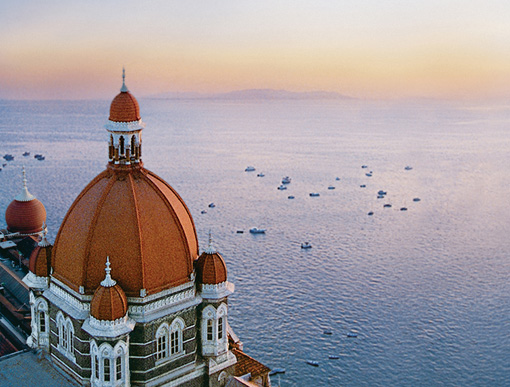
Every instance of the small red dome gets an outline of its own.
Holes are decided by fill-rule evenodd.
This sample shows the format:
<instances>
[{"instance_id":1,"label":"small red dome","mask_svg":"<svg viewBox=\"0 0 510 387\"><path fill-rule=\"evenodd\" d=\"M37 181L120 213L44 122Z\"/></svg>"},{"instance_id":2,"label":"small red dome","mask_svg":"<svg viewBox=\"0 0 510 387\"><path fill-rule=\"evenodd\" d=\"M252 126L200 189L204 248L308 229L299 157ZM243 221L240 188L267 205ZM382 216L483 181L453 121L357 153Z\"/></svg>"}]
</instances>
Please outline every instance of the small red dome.
<instances>
[{"instance_id":1,"label":"small red dome","mask_svg":"<svg viewBox=\"0 0 510 387\"><path fill-rule=\"evenodd\" d=\"M140 112L138 103L135 97L128 91L118 94L113 100L110 107L110 113L109 120L116 122L131 122L140 120Z\"/></svg>"},{"instance_id":2,"label":"small red dome","mask_svg":"<svg viewBox=\"0 0 510 387\"><path fill-rule=\"evenodd\" d=\"M25 235L33 234L41 232L43 228L43 224L46 220L46 211L44 206L38 199L34 198L29 201L23 201L13 200L7 208L5 216L8 231L13 233L16 232Z\"/></svg>"},{"instance_id":3,"label":"small red dome","mask_svg":"<svg viewBox=\"0 0 510 387\"><path fill-rule=\"evenodd\" d=\"M225 282L227 279L227 270L226 265L223 259L220 254L216 252L207 251L202 253L196 262L195 266L197 277L197 282L204 284L219 284Z\"/></svg>"},{"instance_id":4,"label":"small red dome","mask_svg":"<svg viewBox=\"0 0 510 387\"><path fill-rule=\"evenodd\" d=\"M42 277L47 277L50 275L51 257L52 245L48 244L42 246L38 245L32 252L29 258L29 270L37 276Z\"/></svg>"},{"instance_id":5,"label":"small red dome","mask_svg":"<svg viewBox=\"0 0 510 387\"><path fill-rule=\"evenodd\" d=\"M113 286L106 287L102 285L98 287L93 296L90 307L90 312L93 317L99 320L104 320L113 321L125 316L128 310L127 298L121 287L117 283Z\"/></svg>"}]
</instances>

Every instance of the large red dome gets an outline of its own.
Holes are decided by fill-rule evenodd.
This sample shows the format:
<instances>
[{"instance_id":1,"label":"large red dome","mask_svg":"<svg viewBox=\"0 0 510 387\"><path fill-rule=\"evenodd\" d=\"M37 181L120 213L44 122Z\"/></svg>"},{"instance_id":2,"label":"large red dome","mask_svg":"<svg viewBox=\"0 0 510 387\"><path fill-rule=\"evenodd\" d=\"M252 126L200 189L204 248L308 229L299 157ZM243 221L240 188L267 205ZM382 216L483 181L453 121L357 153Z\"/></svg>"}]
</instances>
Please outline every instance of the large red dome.
<instances>
[{"instance_id":1,"label":"large red dome","mask_svg":"<svg viewBox=\"0 0 510 387\"><path fill-rule=\"evenodd\" d=\"M34 198L31 201L25 201L13 200L6 209L5 217L8 231L13 233L18 232L23 235L28 235L38 233L43 230L43 224L46 220L46 211L44 206L38 199Z\"/></svg>"},{"instance_id":2,"label":"large red dome","mask_svg":"<svg viewBox=\"0 0 510 387\"><path fill-rule=\"evenodd\" d=\"M81 285L87 295L95 292L104 276L104 262L107 255L115 264L116 270L115 279L128 296L140 296L140 292L143 288L148 295L189 281L193 268L193 261L198 257L198 244L195 227L189 211L181 197L164 181L153 173L140 166L110 166L96 177L82 192L72 205L64 219L57 236L52 253L53 276L78 292Z\"/></svg>"}]
</instances>

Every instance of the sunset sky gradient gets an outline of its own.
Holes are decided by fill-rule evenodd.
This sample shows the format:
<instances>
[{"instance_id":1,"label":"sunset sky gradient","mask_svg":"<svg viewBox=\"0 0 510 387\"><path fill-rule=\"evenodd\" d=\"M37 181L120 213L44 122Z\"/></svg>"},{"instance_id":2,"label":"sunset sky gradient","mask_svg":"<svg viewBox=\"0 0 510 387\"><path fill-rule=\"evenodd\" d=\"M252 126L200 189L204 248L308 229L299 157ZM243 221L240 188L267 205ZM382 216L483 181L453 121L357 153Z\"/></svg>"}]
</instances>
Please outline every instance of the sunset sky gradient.
<instances>
[{"instance_id":1,"label":"sunset sky gradient","mask_svg":"<svg viewBox=\"0 0 510 387\"><path fill-rule=\"evenodd\" d=\"M126 67L128 87L141 97L168 91L222 92L250 88L269 88L295 91L326 90L363 98L431 97L436 98L494 98L510 96L510 2L485 0L402 1L348 0L215 1L211 0L189 1L67 1L37 1L5 0L0 3L0 98L23 99L111 98L112 90L119 87L122 66Z\"/></svg>"}]
</instances>

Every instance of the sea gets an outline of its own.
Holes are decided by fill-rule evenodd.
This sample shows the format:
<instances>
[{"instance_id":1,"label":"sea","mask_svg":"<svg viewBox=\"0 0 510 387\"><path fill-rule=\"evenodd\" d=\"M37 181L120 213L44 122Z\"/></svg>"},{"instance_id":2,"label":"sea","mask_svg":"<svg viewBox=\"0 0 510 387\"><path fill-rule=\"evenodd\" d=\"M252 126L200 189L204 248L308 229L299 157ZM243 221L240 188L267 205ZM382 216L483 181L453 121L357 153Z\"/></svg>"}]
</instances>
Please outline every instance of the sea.
<instances>
[{"instance_id":1,"label":"sea","mask_svg":"<svg viewBox=\"0 0 510 387\"><path fill-rule=\"evenodd\" d=\"M283 368L286 372L271 377L274 386L510 386L510 104L427 100L178 100L138 99L146 128L142 131L144 166L165 179L184 199L194 219L201 251L207 248L209 236L227 263L229 281L235 284L235 292L229 299L229 322L243 342L246 353L271 368ZM50 242L54 240L68 208L88 182L106 167L108 152L105 125L109 111L109 100L67 101L0 101L0 155L12 154L15 160L5 161L0 174L0 211L4 210L22 188L22 165L26 168L28 188L46 207ZM285 175L292 179L286 190L277 189ZM251 227L265 228L265 234L249 234ZM35 154L45 155L44 161L33 158ZM318 367L307 364L309 360L318 362ZM307 241L313 248L300 248ZM6 225L2 214L0 226ZM255 171L244 171L250 165Z\"/></svg>"}]
</instances>

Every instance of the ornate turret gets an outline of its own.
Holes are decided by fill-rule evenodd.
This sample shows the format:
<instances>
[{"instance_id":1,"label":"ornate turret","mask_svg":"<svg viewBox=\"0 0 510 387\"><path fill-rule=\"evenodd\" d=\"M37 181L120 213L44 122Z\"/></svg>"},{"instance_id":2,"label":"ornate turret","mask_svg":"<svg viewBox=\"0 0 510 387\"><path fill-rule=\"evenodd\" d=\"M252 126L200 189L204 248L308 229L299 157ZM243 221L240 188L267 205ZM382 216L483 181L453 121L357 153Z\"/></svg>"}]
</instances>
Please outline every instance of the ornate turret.
<instances>
[{"instance_id":1,"label":"ornate turret","mask_svg":"<svg viewBox=\"0 0 510 387\"><path fill-rule=\"evenodd\" d=\"M122 76L123 80L120 92L113 100L110 107L110 114L108 123L105 126L109 134L109 163L115 165L135 165L141 163L141 132L145 125L141 119L139 106L137 100L129 91L125 83L125 72L124 68Z\"/></svg>"}]
</instances>

